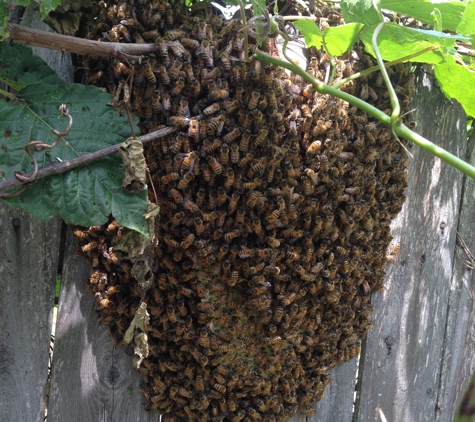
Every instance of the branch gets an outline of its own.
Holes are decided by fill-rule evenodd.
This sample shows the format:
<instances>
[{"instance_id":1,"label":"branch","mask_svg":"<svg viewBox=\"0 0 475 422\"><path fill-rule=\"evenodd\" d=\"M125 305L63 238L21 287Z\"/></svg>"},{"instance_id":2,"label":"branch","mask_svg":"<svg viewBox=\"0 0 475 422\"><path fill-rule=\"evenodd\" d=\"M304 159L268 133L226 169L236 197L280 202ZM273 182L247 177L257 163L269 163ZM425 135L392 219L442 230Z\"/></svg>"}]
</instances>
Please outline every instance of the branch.
<instances>
[{"instance_id":1,"label":"branch","mask_svg":"<svg viewBox=\"0 0 475 422\"><path fill-rule=\"evenodd\" d=\"M82 55L90 54L107 57L110 57L114 55L121 54L136 56L145 55L158 52L158 47L154 44L142 44L122 43L102 42L84 39L27 28L16 24L8 24L9 38L18 41L23 44L47 48Z\"/></svg>"},{"instance_id":2,"label":"branch","mask_svg":"<svg viewBox=\"0 0 475 422\"><path fill-rule=\"evenodd\" d=\"M79 157L68 161L63 162L53 161L43 168L37 171L35 180L53 175L61 174L65 172L105 157L118 152L120 147L123 144L116 144L101 150L88 154ZM158 139L176 132L177 127L166 127L156 131L136 138L143 143ZM4 196L2 191L20 186L25 184L16 178L0 182L0 197ZM31 172L23 175L28 178L33 176L35 172ZM10 194L5 194L5 196L10 196Z\"/></svg>"}]
</instances>

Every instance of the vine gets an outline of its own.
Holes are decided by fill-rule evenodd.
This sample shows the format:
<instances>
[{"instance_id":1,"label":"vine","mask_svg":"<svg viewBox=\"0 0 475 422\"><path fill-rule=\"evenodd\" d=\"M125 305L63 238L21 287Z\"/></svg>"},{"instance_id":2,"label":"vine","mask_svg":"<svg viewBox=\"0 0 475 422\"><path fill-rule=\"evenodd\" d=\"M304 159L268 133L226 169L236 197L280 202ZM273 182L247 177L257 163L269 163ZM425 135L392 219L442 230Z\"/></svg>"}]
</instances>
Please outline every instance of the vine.
<instances>
[{"instance_id":1,"label":"vine","mask_svg":"<svg viewBox=\"0 0 475 422\"><path fill-rule=\"evenodd\" d=\"M433 3L422 0L412 1L410 9L404 1L382 0L378 3L359 0L344 0L341 4L341 12L334 16L344 18L345 24L329 25L329 20L318 19L318 11L311 6L305 10L309 17L297 16L293 25L301 31L308 45L324 50L328 57L331 69L324 82L317 80L289 59L286 50L289 38L286 30L290 17L270 16L264 0L251 0L255 16L246 21L243 1L230 1L228 3L239 4L245 28L245 59L261 61L283 67L299 75L321 93L337 97L361 109L391 129L395 136L405 138L475 179L475 168L424 138L402 123L399 113L397 96L384 69L408 61L433 64L435 76L447 97L457 99L470 117L475 116L475 104L473 100L473 88L475 84L473 45L475 38L475 3ZM94 161L117 152L121 143L131 135L122 133L100 149L94 141L87 153L79 151L74 143L66 141L65 145L71 148L69 153L52 157L47 154L25 160L25 145L32 140L21 137L17 145L8 145L9 151L15 151L19 163L2 168L0 189L9 189L23 185L22 190L34 180L37 189L52 191L60 184L65 189L71 181L62 172L73 169L74 184L82 177L80 166L91 166ZM0 106L4 115L18 116L20 112L29 115L32 127L36 127L38 120L43 120L42 129L50 133L55 124L46 121L43 114L28 103L28 99L41 102L45 99L32 90L34 83L55 85L54 89L49 85L40 89L49 100L57 94L56 111L59 104L64 102L64 83L29 58L22 64L17 64L17 56L3 44L0 60L4 66L0 71L0 79L14 92L0 91L9 102L2 101ZM8 16L16 5L27 5L30 0L17 0L0 6L0 34L24 43L78 53L122 57L131 65L140 62L142 56L156 52L157 48L154 44L129 44L98 42L34 30L7 23ZM94 174L103 186L103 202L96 213L65 211L60 197L57 192L53 195L58 204L38 204L35 195L28 190L17 198L8 200L13 207L23 206L40 218L47 219L58 213L68 222L84 225L102 224L111 212L116 216L124 211L123 207L110 207L110 201L121 204L128 203L130 208L137 206L141 211L146 209L146 192L123 199L119 187L111 188L97 169ZM378 70L383 73L392 105L391 116L341 89L352 80ZM377 58L378 65L343 79L335 78L336 59L351 50L358 40L362 41L366 50ZM268 37L283 36L285 61L265 53L256 47L248 58L247 40L248 34L257 39L259 46ZM147 234L142 211L129 212L127 218L120 218L120 224ZM36 81L21 73L26 64L42 69ZM123 167L116 163L106 168L109 175L116 174L113 184L122 178ZM40 3L43 18L59 4L58 0ZM104 104L112 100L105 93L93 94L94 87L88 87L90 98L103 98ZM81 118L95 119L98 109L88 111L84 105ZM44 166L29 174L27 167L31 160L37 168L40 161ZM87 202L96 203L96 197L86 196L80 208L87 208ZM50 184L39 184L39 179L52 174ZM79 105L78 97L71 95L69 105ZM14 173L27 175L27 179L21 181ZM105 137L104 132L96 132L92 137ZM382 9L391 11L393 15L383 14ZM319 2L317 7L328 7L323 3ZM43 131L45 141L50 135ZM69 137L76 135L74 127ZM8 128L3 137L8 138ZM95 195L92 185L90 195Z\"/></svg>"}]
</instances>

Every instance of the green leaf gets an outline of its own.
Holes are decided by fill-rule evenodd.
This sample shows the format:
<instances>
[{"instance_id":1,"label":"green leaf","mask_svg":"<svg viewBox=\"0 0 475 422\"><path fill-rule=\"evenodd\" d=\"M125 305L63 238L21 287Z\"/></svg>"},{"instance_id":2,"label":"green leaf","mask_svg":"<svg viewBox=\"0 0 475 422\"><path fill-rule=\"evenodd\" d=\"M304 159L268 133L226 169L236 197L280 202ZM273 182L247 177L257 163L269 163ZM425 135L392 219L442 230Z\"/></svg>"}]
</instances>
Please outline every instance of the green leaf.
<instances>
[{"instance_id":1,"label":"green leaf","mask_svg":"<svg viewBox=\"0 0 475 422\"><path fill-rule=\"evenodd\" d=\"M323 34L325 45L325 50L329 52L333 56L339 56L350 50L352 48L353 44L357 42L361 30L364 25L360 23L351 23L349 24L327 28Z\"/></svg>"},{"instance_id":2,"label":"green leaf","mask_svg":"<svg viewBox=\"0 0 475 422\"><path fill-rule=\"evenodd\" d=\"M6 5L3 1L0 1L0 40L2 40L8 37L7 22L8 24L8 11Z\"/></svg>"},{"instance_id":3,"label":"green leaf","mask_svg":"<svg viewBox=\"0 0 475 422\"><path fill-rule=\"evenodd\" d=\"M439 37L430 34L425 31L414 31L408 28L392 23L387 23L382 29L378 36L378 47L384 60L390 61L402 58L419 52L427 48L435 46L437 48L411 59L413 62L438 63L443 61L443 53L455 45L455 39ZM372 35L376 26L363 28L361 38L365 45L366 51L374 55L372 43Z\"/></svg>"},{"instance_id":4,"label":"green leaf","mask_svg":"<svg viewBox=\"0 0 475 422\"><path fill-rule=\"evenodd\" d=\"M63 82L47 64L42 59L37 56L33 55L31 48L18 43L12 44L8 44L5 42L0 42L0 78L6 83L17 90L23 89L26 85L41 82L47 84L61 84Z\"/></svg>"},{"instance_id":5,"label":"green leaf","mask_svg":"<svg viewBox=\"0 0 475 422\"><path fill-rule=\"evenodd\" d=\"M40 4L41 4L40 11L42 20L43 20L47 17L50 12L54 10L59 6L61 5L61 0L42 0Z\"/></svg>"},{"instance_id":6,"label":"green leaf","mask_svg":"<svg viewBox=\"0 0 475 422\"><path fill-rule=\"evenodd\" d=\"M408 15L426 24L430 25L434 25L434 19L432 14L435 8L439 10L443 17L443 29L446 30L455 31L459 23L465 8L465 4L461 2L432 2L429 0L381 0L380 8L390 10L404 15Z\"/></svg>"},{"instance_id":7,"label":"green leaf","mask_svg":"<svg viewBox=\"0 0 475 422\"><path fill-rule=\"evenodd\" d=\"M301 20L298 20L294 22L295 27L301 32L305 39L307 47L313 46L319 49L322 47L323 37L323 33L315 22L309 19L305 19Z\"/></svg>"},{"instance_id":8,"label":"green leaf","mask_svg":"<svg viewBox=\"0 0 475 422\"><path fill-rule=\"evenodd\" d=\"M447 56L445 61L434 66L434 73L439 83L441 91L449 98L454 98L462 105L467 115L474 117L475 115L475 103L473 100L475 97L475 73L468 68L458 64L452 56Z\"/></svg>"},{"instance_id":9,"label":"green leaf","mask_svg":"<svg viewBox=\"0 0 475 422\"><path fill-rule=\"evenodd\" d=\"M434 21L434 27L436 31L442 31L443 27L442 22L442 15L439 9L435 8L434 9L432 13L431 13L433 17Z\"/></svg>"},{"instance_id":10,"label":"green leaf","mask_svg":"<svg viewBox=\"0 0 475 422\"><path fill-rule=\"evenodd\" d=\"M383 20L381 13L380 0L343 0L341 3L342 16L347 23L355 22L367 25L372 25L377 24Z\"/></svg>"},{"instance_id":11,"label":"green leaf","mask_svg":"<svg viewBox=\"0 0 475 422\"><path fill-rule=\"evenodd\" d=\"M459 24L456 29L456 32L471 36L475 35L475 2L471 0L467 5L464 13ZM472 45L473 47L473 42Z\"/></svg>"},{"instance_id":12,"label":"green leaf","mask_svg":"<svg viewBox=\"0 0 475 422\"><path fill-rule=\"evenodd\" d=\"M62 103L66 104L73 119L72 129L55 148L33 153L41 169L53 161L67 161L124 141L130 134L130 128L126 118L120 116L105 104L113 98L96 87L75 84L49 85L39 83L27 87L16 95L22 99L21 103L0 102L0 133L3 134L0 155L0 168L5 174L5 179L14 178L14 171L29 172L33 170L30 159L24 150L24 144L35 139L52 145L58 136L52 133L52 129L63 131L67 125L67 119L59 116L58 106ZM142 217L147 207L147 193L145 189L138 194L129 194L121 188L124 171L123 163L118 153L110 156L65 173L40 179L27 187L26 191L17 197L5 199L13 208L22 207L42 220L48 220L57 214L69 223L85 226L105 224L111 212L120 224L148 236L146 220Z\"/></svg>"}]
</instances>

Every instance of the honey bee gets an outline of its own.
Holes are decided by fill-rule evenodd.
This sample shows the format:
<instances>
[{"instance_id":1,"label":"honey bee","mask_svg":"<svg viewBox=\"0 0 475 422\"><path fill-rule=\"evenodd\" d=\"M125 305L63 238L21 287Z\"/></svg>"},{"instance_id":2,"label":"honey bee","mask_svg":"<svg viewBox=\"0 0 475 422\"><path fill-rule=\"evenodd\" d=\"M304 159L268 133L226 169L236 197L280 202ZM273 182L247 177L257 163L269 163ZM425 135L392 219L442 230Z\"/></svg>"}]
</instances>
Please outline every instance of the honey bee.
<instances>
[{"instance_id":1,"label":"honey bee","mask_svg":"<svg viewBox=\"0 0 475 422\"><path fill-rule=\"evenodd\" d=\"M171 126L177 126L184 127L188 127L190 120L191 119L181 116L171 116L168 120L168 124Z\"/></svg>"},{"instance_id":2,"label":"honey bee","mask_svg":"<svg viewBox=\"0 0 475 422\"><path fill-rule=\"evenodd\" d=\"M240 50L243 48L244 40L244 36L242 33L238 33L235 38L234 43L234 50Z\"/></svg>"},{"instance_id":3,"label":"honey bee","mask_svg":"<svg viewBox=\"0 0 475 422\"><path fill-rule=\"evenodd\" d=\"M241 140L239 146L239 150L244 152L248 152L250 139L251 137L251 132L248 130L246 128L241 138ZM239 132L240 133L241 133L240 129Z\"/></svg>"},{"instance_id":4,"label":"honey bee","mask_svg":"<svg viewBox=\"0 0 475 422\"><path fill-rule=\"evenodd\" d=\"M265 139L266 139L269 132L266 128L264 128L260 130L259 133L254 142L255 146L260 146Z\"/></svg>"},{"instance_id":5,"label":"honey bee","mask_svg":"<svg viewBox=\"0 0 475 422\"><path fill-rule=\"evenodd\" d=\"M238 202L240 198L240 196L237 192L233 192L233 193L230 200L228 210L228 215L230 215L234 213L237 207Z\"/></svg>"},{"instance_id":6,"label":"honey bee","mask_svg":"<svg viewBox=\"0 0 475 422\"><path fill-rule=\"evenodd\" d=\"M256 108L261 94L260 91L254 91L251 93L251 97L248 104L248 109L251 110L257 109Z\"/></svg>"},{"instance_id":7,"label":"honey bee","mask_svg":"<svg viewBox=\"0 0 475 422\"><path fill-rule=\"evenodd\" d=\"M170 78L166 68L162 65L160 65L157 69L157 73L159 74L162 84L166 85L170 84Z\"/></svg>"},{"instance_id":8,"label":"honey bee","mask_svg":"<svg viewBox=\"0 0 475 422\"><path fill-rule=\"evenodd\" d=\"M171 91L171 94L176 96L180 95L185 85L185 81L184 78L180 77L179 77L176 82L175 85Z\"/></svg>"},{"instance_id":9,"label":"honey bee","mask_svg":"<svg viewBox=\"0 0 475 422\"><path fill-rule=\"evenodd\" d=\"M162 37L157 37L155 40L155 44L158 48L158 50L160 54L160 56L164 57L168 57L168 49L167 45Z\"/></svg>"},{"instance_id":10,"label":"honey bee","mask_svg":"<svg viewBox=\"0 0 475 422\"><path fill-rule=\"evenodd\" d=\"M222 173L223 169L223 167L214 157L210 156L207 159L208 163L214 172L214 173L218 175Z\"/></svg>"},{"instance_id":11,"label":"honey bee","mask_svg":"<svg viewBox=\"0 0 475 422\"><path fill-rule=\"evenodd\" d=\"M241 168L245 166L254 159L254 155L252 152L248 152L245 157L244 157L238 162L238 166Z\"/></svg>"},{"instance_id":12,"label":"honey bee","mask_svg":"<svg viewBox=\"0 0 475 422\"><path fill-rule=\"evenodd\" d=\"M242 100L243 92L244 94L244 87L242 83L238 83L235 89L235 94L234 92L233 100Z\"/></svg>"},{"instance_id":13,"label":"honey bee","mask_svg":"<svg viewBox=\"0 0 475 422\"><path fill-rule=\"evenodd\" d=\"M172 66L169 70L169 75L170 79L174 80L178 78L180 74L180 71L183 65L183 63L181 60L177 59L175 59Z\"/></svg>"},{"instance_id":14,"label":"honey bee","mask_svg":"<svg viewBox=\"0 0 475 422\"><path fill-rule=\"evenodd\" d=\"M389 253L389 255L395 255L399 252L400 246L397 242L391 249Z\"/></svg>"},{"instance_id":15,"label":"honey bee","mask_svg":"<svg viewBox=\"0 0 475 422\"><path fill-rule=\"evenodd\" d=\"M227 118L224 114L219 115L219 116L212 118L209 122L207 130L207 135L211 136L216 132L218 132L218 134L222 132L223 126Z\"/></svg>"},{"instance_id":16,"label":"honey bee","mask_svg":"<svg viewBox=\"0 0 475 422\"><path fill-rule=\"evenodd\" d=\"M220 110L221 107L220 107L219 103L213 103L213 104L207 107L203 110L202 114L204 117L209 116L215 113Z\"/></svg>"}]
</instances>

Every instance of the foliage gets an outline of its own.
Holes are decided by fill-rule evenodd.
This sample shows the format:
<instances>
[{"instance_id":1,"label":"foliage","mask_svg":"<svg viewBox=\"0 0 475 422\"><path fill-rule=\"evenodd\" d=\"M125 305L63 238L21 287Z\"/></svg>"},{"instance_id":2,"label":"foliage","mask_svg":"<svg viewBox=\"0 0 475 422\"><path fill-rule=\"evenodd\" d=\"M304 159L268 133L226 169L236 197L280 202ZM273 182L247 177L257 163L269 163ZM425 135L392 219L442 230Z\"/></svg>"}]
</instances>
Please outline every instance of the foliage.
<instances>
[{"instance_id":1,"label":"foliage","mask_svg":"<svg viewBox=\"0 0 475 422\"><path fill-rule=\"evenodd\" d=\"M377 25L383 21L382 9L394 12L393 22L386 23L378 36L378 48L383 59L389 61L401 59L421 52L416 57L411 57L411 61L416 62L434 64L434 71L442 91L449 98L453 98L459 101L469 116L475 116L475 104L473 100L475 81L475 75L469 66L472 62L466 63L456 49L457 41L475 44L475 2L466 3L456 2L432 2L425 0L383 0L379 1L361 0L344 0L341 4L342 12L346 25L328 28L324 33L310 20L296 22L308 45L313 45L320 49L322 45L330 56L340 55L352 48L352 43L343 44L347 40L354 40L359 35L368 53L376 55L372 44L372 36ZM413 27L401 24L401 18L396 13L403 14L419 21L426 25ZM427 29L428 25L433 25L436 29Z\"/></svg>"},{"instance_id":2,"label":"foliage","mask_svg":"<svg viewBox=\"0 0 475 422\"><path fill-rule=\"evenodd\" d=\"M344 0L340 6L346 24L327 28L324 32L311 20L301 20L294 23L304 36L308 45L324 48L333 62L334 57L344 55L360 37L368 52L375 54L372 39L375 29L383 20L382 10L393 12L393 19L382 27L377 40L378 50L384 60L408 60L432 64L442 90L448 97L458 99L469 116L475 116L473 62L470 57L459 55L456 43L475 44L475 2L433 2L426 0ZM55 160L69 160L125 140L129 135L126 121L104 105L110 101L110 96L94 88L77 85L65 85L44 62L20 45L3 45L0 49L0 81L18 92L12 102L0 102L0 111L4 117L0 125L5 139L0 156L0 165L6 179L14 177L14 171L28 172L33 168L24 149L25 144L34 139L40 139L44 142L52 142L52 131L65 125L57 110L59 103L66 102L75 121L70 134L52 151L33 154L41 167ZM14 207L22 206L40 218L47 220L57 213L70 223L82 225L96 225L105 222L111 212L122 225L147 234L146 223L143 217L146 206L146 190L134 196L122 190L123 164L116 154L70 172L38 181L22 195L7 200ZM0 4L0 18L3 23L2 30L6 30L6 18L16 5L26 6L31 0L16 0ZM51 0L40 3L43 19L61 0ZM247 0L252 4L256 15L264 14L265 0ZM380 111L365 110L387 125L395 123ZM342 91L320 86L325 92L342 97ZM439 149L427 142L427 150L442 156ZM355 98L351 103L365 109L365 103ZM399 137L414 133L406 130L395 130ZM414 27L407 26L407 16L424 23L410 22ZM263 28L255 28L259 34ZM228 0L236 5L239 1Z\"/></svg>"},{"instance_id":3,"label":"foliage","mask_svg":"<svg viewBox=\"0 0 475 422\"><path fill-rule=\"evenodd\" d=\"M28 6L31 2L39 4L40 13L43 20L47 17L49 13L57 8L61 4L61 0L11 0L5 1L1 0L0 3L0 39L8 37L7 25L9 17L11 13L16 6Z\"/></svg>"},{"instance_id":4,"label":"foliage","mask_svg":"<svg viewBox=\"0 0 475 422\"><path fill-rule=\"evenodd\" d=\"M12 102L0 101L0 131L3 135L0 157L0 168L5 179L13 179L15 171L29 172L34 169L24 148L27 143L36 140L51 144L58 138L51 130L63 130L67 125L66 119L59 117L58 106L62 103L66 104L73 119L72 129L54 149L32 153L41 168L54 161L67 161L122 142L130 136L130 127L126 119L106 105L112 97L95 87L76 84L64 84L41 59L33 55L28 47L0 43L0 76L6 83L19 90ZM19 196L4 199L13 207L22 207L44 221L58 214L68 223L87 226L104 224L112 212L120 224L147 235L147 224L143 216L147 205L146 190L132 195L121 188L124 170L120 156L115 154L68 172L37 180Z\"/></svg>"},{"instance_id":5,"label":"foliage","mask_svg":"<svg viewBox=\"0 0 475 422\"><path fill-rule=\"evenodd\" d=\"M473 421L473 418L475 414L475 375L473 375L468 387L463 398L457 413L455 417L453 422L469 422Z\"/></svg>"}]
</instances>

